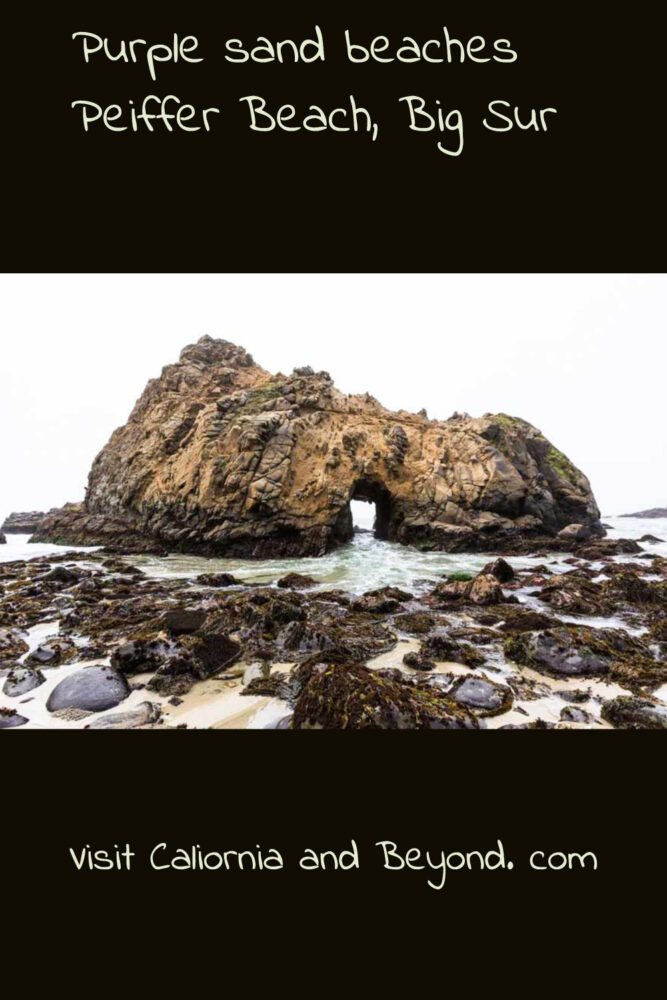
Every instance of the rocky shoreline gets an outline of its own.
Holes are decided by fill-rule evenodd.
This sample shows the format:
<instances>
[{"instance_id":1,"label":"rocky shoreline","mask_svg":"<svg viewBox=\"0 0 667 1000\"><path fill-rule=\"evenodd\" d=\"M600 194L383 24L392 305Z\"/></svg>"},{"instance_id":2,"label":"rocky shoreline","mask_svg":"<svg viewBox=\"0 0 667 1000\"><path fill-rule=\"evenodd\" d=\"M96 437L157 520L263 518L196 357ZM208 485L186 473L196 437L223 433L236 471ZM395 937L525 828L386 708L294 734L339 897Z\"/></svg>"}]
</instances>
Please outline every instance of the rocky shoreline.
<instances>
[{"instance_id":1,"label":"rocky shoreline","mask_svg":"<svg viewBox=\"0 0 667 1000\"><path fill-rule=\"evenodd\" d=\"M295 573L268 584L250 585L227 573L204 573L188 579L148 577L131 559L104 551L55 554L0 564L0 729L36 725L87 728L182 728L255 724L264 717L267 728L667 728L667 558L651 554L651 541L594 538L571 542L566 572L547 549L537 551L532 567L513 568L511 557L491 559L479 574L453 573L434 584L415 581L415 588L382 587L358 596L339 589L326 589L315 579Z\"/></svg>"}]
</instances>

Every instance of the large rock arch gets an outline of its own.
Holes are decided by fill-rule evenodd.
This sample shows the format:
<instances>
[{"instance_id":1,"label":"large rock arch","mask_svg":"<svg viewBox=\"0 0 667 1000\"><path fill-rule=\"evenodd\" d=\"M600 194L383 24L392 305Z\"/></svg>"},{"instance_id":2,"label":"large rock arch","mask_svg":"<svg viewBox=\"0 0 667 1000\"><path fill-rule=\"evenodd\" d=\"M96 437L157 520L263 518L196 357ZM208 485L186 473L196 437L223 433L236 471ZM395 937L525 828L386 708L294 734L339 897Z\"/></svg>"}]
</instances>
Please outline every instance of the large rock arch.
<instances>
[{"instance_id":1,"label":"large rock arch","mask_svg":"<svg viewBox=\"0 0 667 1000\"><path fill-rule=\"evenodd\" d=\"M335 389L329 374L301 367L288 376L266 372L242 349L226 341L205 337L183 350L178 363L166 366L159 377L150 381L124 426L115 431L92 465L85 500L49 514L37 538L67 543L111 544L131 551L157 547L208 554L256 557L323 554L351 538L350 500L360 496L379 505L379 536L399 542L452 551L508 549L533 539L549 539L570 523L582 524L586 533L601 534L599 512L586 477L535 428L523 420L502 414L474 418L456 414L446 421L429 420L426 415L384 409L371 395L347 396Z\"/></svg>"}]
</instances>

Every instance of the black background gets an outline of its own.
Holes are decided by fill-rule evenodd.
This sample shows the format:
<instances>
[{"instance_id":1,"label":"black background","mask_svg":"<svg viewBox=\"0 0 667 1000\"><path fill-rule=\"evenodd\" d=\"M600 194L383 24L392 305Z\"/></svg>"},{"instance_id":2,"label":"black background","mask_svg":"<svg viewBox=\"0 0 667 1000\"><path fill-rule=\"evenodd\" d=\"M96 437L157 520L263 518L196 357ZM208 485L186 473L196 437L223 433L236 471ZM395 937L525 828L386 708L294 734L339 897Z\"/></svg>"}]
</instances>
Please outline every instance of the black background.
<instances>
[{"instance_id":1,"label":"black background","mask_svg":"<svg viewBox=\"0 0 667 1000\"><path fill-rule=\"evenodd\" d=\"M627 271L664 269L663 127L659 80L662 34L654 5L637 5L620 18L603 4L506 4L314 5L305 12L262 2L238 7L193 2L186 5L66 4L9 11L3 34L3 271L96 271L419 271ZM477 991L484 974L503 984L598 984L606 972L642 976L660 925L645 914L664 894L662 795L665 750L658 733L90 733L25 733L2 747L3 941L33 957L18 968L28 985L43 971L63 985L155 988L165 972L173 987L227 991L236 973L247 991L269 986L312 992L326 988L449 988L457 972ZM345 26L367 41L374 35L436 37L443 23L457 36L509 37L520 58L513 65L349 66L342 53ZM70 101L122 102L151 93L173 93L199 106L221 105L226 118L209 135L84 133ZM349 92L377 113L382 135L374 145L362 136L252 134L237 99L251 92L273 103L338 105ZM155 85L143 66L83 62L70 33L77 30L162 41L174 31L199 36L205 63L161 68ZM443 892L428 888L424 872L382 872L374 841L393 838L403 849L489 850L499 837L516 866L512 872L451 875ZM285 872L259 874L150 872L146 850L164 839L174 848L198 843L209 850L275 846L286 856ZM326 65L229 67L222 58L225 37L311 37L315 22L325 31ZM434 136L409 133L396 98L412 92L464 110L465 152L457 159L437 153ZM548 134L490 134L479 125L491 99L559 109ZM139 855L133 873L75 872L67 848L130 842ZM353 837L361 848L362 871L336 874L299 873L300 848L344 849ZM598 872L531 873L527 858L532 850L596 851Z\"/></svg>"},{"instance_id":2,"label":"black background","mask_svg":"<svg viewBox=\"0 0 667 1000\"><path fill-rule=\"evenodd\" d=\"M4 255L7 270L317 271L420 270L654 270L660 266L651 248L660 231L659 203L663 176L662 38L656 5L639 5L621 18L606 4L414 3L407 5L319 3L306 9L258 1L247 5L115 3L42 5L38 13L21 7L22 28L5 32L4 65L9 81L4 97L6 191ZM345 56L344 29L363 42L383 33L397 43L405 33L421 41L441 36L444 23L455 37L509 38L519 57L513 64L350 64ZM173 94L194 105L223 108L210 133L111 133L95 125L85 134L75 100L136 105L148 93ZM362 134L251 132L241 95L265 95L271 104L340 106L350 93L372 110L381 127L377 143ZM86 66L73 31L90 31L111 39L169 41L173 32L196 35L204 61L196 65L160 64L155 84L144 64L112 63L95 54ZM326 62L307 65L232 65L224 61L225 38L312 38L316 22L325 35ZM417 94L465 113L465 148L458 159L436 151L436 133L411 133L400 95ZM557 107L546 134L532 131L490 132L480 125L490 100L506 100L527 118L530 107Z\"/></svg>"}]
</instances>

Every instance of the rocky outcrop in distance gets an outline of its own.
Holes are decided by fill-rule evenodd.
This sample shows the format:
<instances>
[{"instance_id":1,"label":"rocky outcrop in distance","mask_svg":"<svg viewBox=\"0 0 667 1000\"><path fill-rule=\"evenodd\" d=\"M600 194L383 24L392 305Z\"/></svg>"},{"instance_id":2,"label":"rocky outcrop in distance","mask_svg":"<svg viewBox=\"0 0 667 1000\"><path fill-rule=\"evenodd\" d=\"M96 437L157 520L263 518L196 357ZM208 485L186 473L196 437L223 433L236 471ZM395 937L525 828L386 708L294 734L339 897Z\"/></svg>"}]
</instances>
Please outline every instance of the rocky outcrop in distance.
<instances>
[{"instance_id":1,"label":"rocky outcrop in distance","mask_svg":"<svg viewBox=\"0 0 667 1000\"><path fill-rule=\"evenodd\" d=\"M271 374L260 367L244 349L226 341L204 337L182 351L178 363L166 366L159 377L149 382L125 425L115 431L92 465L84 501L50 513L32 539L67 544L103 545L121 552L176 551L240 557L319 556L348 541L353 534L350 500L365 500L376 504L375 536L382 539L445 551L521 551L522 546L540 543L563 547L605 534L588 479L529 422L503 413L475 418L459 413L442 422L404 411L389 411L370 395L346 395L336 389L328 373L298 367L289 375Z\"/></svg>"},{"instance_id":2,"label":"rocky outcrop in distance","mask_svg":"<svg viewBox=\"0 0 667 1000\"><path fill-rule=\"evenodd\" d=\"M35 511L31 512L11 512L0 527L0 531L11 534L32 534L40 528L44 519L48 515L44 512ZM51 513L55 513L55 509Z\"/></svg>"},{"instance_id":3,"label":"rocky outcrop in distance","mask_svg":"<svg viewBox=\"0 0 667 1000\"><path fill-rule=\"evenodd\" d=\"M661 508L654 508L629 514L619 515L622 517L649 518L667 518L667 507Z\"/></svg>"}]
</instances>

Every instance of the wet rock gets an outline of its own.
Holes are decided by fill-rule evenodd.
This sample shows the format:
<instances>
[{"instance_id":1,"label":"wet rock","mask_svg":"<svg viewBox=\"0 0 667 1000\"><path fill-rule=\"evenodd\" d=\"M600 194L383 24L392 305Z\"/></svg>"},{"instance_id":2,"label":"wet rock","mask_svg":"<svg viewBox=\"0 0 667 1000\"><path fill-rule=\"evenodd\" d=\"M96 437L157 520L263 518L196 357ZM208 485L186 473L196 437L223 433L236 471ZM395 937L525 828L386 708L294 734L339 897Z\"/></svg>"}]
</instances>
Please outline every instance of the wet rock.
<instances>
[{"instance_id":1,"label":"wet rock","mask_svg":"<svg viewBox=\"0 0 667 1000\"><path fill-rule=\"evenodd\" d=\"M554 624L554 619L548 615L523 607L515 607L503 612L503 618L497 625L498 629L505 633L510 632L537 631L551 628Z\"/></svg>"},{"instance_id":2,"label":"wet rock","mask_svg":"<svg viewBox=\"0 0 667 1000\"><path fill-rule=\"evenodd\" d=\"M41 671L26 667L17 666L9 672L2 689L4 695L8 697L19 697L38 687L45 682L45 678Z\"/></svg>"},{"instance_id":3,"label":"wet rock","mask_svg":"<svg viewBox=\"0 0 667 1000\"><path fill-rule=\"evenodd\" d=\"M244 583L231 574L225 572L216 574L199 574L196 579L197 583L208 587L221 588L236 586L243 586Z\"/></svg>"},{"instance_id":4,"label":"wet rock","mask_svg":"<svg viewBox=\"0 0 667 1000\"><path fill-rule=\"evenodd\" d=\"M122 673L127 676L140 673L153 672L163 663L171 647L164 639L136 639L123 644L116 648L111 655L111 665Z\"/></svg>"},{"instance_id":5,"label":"wet rock","mask_svg":"<svg viewBox=\"0 0 667 1000\"><path fill-rule=\"evenodd\" d=\"M175 636L189 634L196 632L204 625L207 615L205 611L197 610L191 610L181 607L168 611L164 613L162 621L165 629L170 635Z\"/></svg>"},{"instance_id":6,"label":"wet rock","mask_svg":"<svg viewBox=\"0 0 667 1000\"><path fill-rule=\"evenodd\" d=\"M69 707L93 712L100 711L114 707L126 698L130 692L127 682L121 673L109 666L88 666L63 679L52 691L47 702L47 709L52 713Z\"/></svg>"},{"instance_id":7,"label":"wet rock","mask_svg":"<svg viewBox=\"0 0 667 1000\"><path fill-rule=\"evenodd\" d=\"M7 542L5 535L0 530L0 544L6 544L6 540Z\"/></svg>"},{"instance_id":8,"label":"wet rock","mask_svg":"<svg viewBox=\"0 0 667 1000\"><path fill-rule=\"evenodd\" d=\"M29 721L27 718L21 715L14 709L9 709L0 707L0 729L16 728L25 724Z\"/></svg>"},{"instance_id":9,"label":"wet rock","mask_svg":"<svg viewBox=\"0 0 667 1000\"><path fill-rule=\"evenodd\" d=\"M458 642L450 637L446 632L436 630L433 634L429 635L421 644L420 653L427 659L441 661L461 663L470 667L476 667L482 665L485 661L485 657L474 646Z\"/></svg>"},{"instance_id":10,"label":"wet rock","mask_svg":"<svg viewBox=\"0 0 667 1000\"><path fill-rule=\"evenodd\" d=\"M658 663L645 643L620 629L594 629L582 626L565 626L536 633L522 633L506 640L504 648L506 656L515 662L530 666L539 671L556 677L571 676L607 677L634 691L654 688L667 681L667 667Z\"/></svg>"},{"instance_id":11,"label":"wet rock","mask_svg":"<svg viewBox=\"0 0 667 1000\"><path fill-rule=\"evenodd\" d=\"M642 551L641 546L635 541L631 539L598 539L593 542L587 543L583 546L577 549L577 554L582 558L590 560L597 560L605 557L623 554L634 554Z\"/></svg>"},{"instance_id":12,"label":"wet rock","mask_svg":"<svg viewBox=\"0 0 667 1000\"><path fill-rule=\"evenodd\" d=\"M667 707L649 698L626 696L620 696L614 699L604 702L601 711L602 717L616 727L624 729L667 729Z\"/></svg>"},{"instance_id":13,"label":"wet rock","mask_svg":"<svg viewBox=\"0 0 667 1000\"><path fill-rule=\"evenodd\" d=\"M459 704L465 707L479 717L493 716L504 713L512 707L513 699L512 692L509 687L479 676L474 675L461 678L455 682L449 692L450 696Z\"/></svg>"},{"instance_id":14,"label":"wet rock","mask_svg":"<svg viewBox=\"0 0 667 1000\"><path fill-rule=\"evenodd\" d=\"M567 688L556 690L555 694L563 700L574 703L583 703L590 700L591 695L589 690L579 688L575 689Z\"/></svg>"},{"instance_id":15,"label":"wet rock","mask_svg":"<svg viewBox=\"0 0 667 1000\"><path fill-rule=\"evenodd\" d=\"M268 677L270 673L270 667L268 663L261 661L256 661L248 666L244 672L242 682L244 686L247 686L251 681L262 678Z\"/></svg>"},{"instance_id":16,"label":"wet rock","mask_svg":"<svg viewBox=\"0 0 667 1000\"><path fill-rule=\"evenodd\" d=\"M158 722L161 716L161 708L153 702L146 701L141 703L137 706L124 712L108 714L94 720L84 728L93 729L131 729L154 724Z\"/></svg>"},{"instance_id":17,"label":"wet rock","mask_svg":"<svg viewBox=\"0 0 667 1000\"><path fill-rule=\"evenodd\" d=\"M664 542L664 539L659 538L651 534L646 534L637 540L640 543L650 543L655 544Z\"/></svg>"},{"instance_id":18,"label":"wet rock","mask_svg":"<svg viewBox=\"0 0 667 1000\"><path fill-rule=\"evenodd\" d=\"M484 573L480 573L472 582L470 586L469 599L476 605L484 606L503 603L505 599L502 589L497 579L494 575Z\"/></svg>"},{"instance_id":19,"label":"wet rock","mask_svg":"<svg viewBox=\"0 0 667 1000\"><path fill-rule=\"evenodd\" d=\"M330 621L308 622L299 620L290 622L278 632L275 642L276 650L275 659L283 658L289 661L307 658L318 652L323 652L330 656L334 653L356 662L363 662L393 648L397 642L395 633L382 623L374 621L371 615L364 614L352 614Z\"/></svg>"},{"instance_id":20,"label":"wet rock","mask_svg":"<svg viewBox=\"0 0 667 1000\"><path fill-rule=\"evenodd\" d=\"M351 607L353 611L362 612L367 612L371 614L386 615L392 614L400 610L400 603L397 599L380 594L366 594L353 601Z\"/></svg>"},{"instance_id":21,"label":"wet rock","mask_svg":"<svg viewBox=\"0 0 667 1000\"><path fill-rule=\"evenodd\" d=\"M566 722L585 725L593 725L597 724L597 720L592 714L581 708L570 705L566 705L561 711L559 717L561 722Z\"/></svg>"},{"instance_id":22,"label":"wet rock","mask_svg":"<svg viewBox=\"0 0 667 1000\"><path fill-rule=\"evenodd\" d=\"M614 603L605 593L600 585L589 580L586 575L579 572L568 572L554 577L546 586L539 590L535 596L555 610L569 614L577 614L590 616L611 614L614 609Z\"/></svg>"},{"instance_id":23,"label":"wet rock","mask_svg":"<svg viewBox=\"0 0 667 1000\"><path fill-rule=\"evenodd\" d=\"M72 586L78 583L85 574L81 569L74 567L67 567L63 565L57 565L42 577L40 582L52 585L57 584L65 586Z\"/></svg>"},{"instance_id":24,"label":"wet rock","mask_svg":"<svg viewBox=\"0 0 667 1000\"><path fill-rule=\"evenodd\" d=\"M296 701L292 724L293 728L357 729L366 728L395 729L446 729L477 728L478 724L474 716L457 704L439 687L422 687L399 680L396 672L371 671L359 664L351 663L324 664L311 667L310 675Z\"/></svg>"},{"instance_id":25,"label":"wet rock","mask_svg":"<svg viewBox=\"0 0 667 1000\"><path fill-rule=\"evenodd\" d=\"M161 655L161 661L154 675L147 684L148 688L166 697L187 693L197 681L204 680L222 671L238 659L242 653L240 645L223 634L210 633L206 635L186 636L169 644L166 650Z\"/></svg>"},{"instance_id":26,"label":"wet rock","mask_svg":"<svg viewBox=\"0 0 667 1000\"><path fill-rule=\"evenodd\" d=\"M0 668L13 665L16 660L27 652L29 648L26 638L26 633L19 629L15 628L0 628Z\"/></svg>"},{"instance_id":27,"label":"wet rock","mask_svg":"<svg viewBox=\"0 0 667 1000\"><path fill-rule=\"evenodd\" d=\"M428 658L421 653L415 652L408 652L403 657L402 662L407 666L415 670L424 671L430 671L434 669L436 665L434 661Z\"/></svg>"},{"instance_id":28,"label":"wet rock","mask_svg":"<svg viewBox=\"0 0 667 1000\"><path fill-rule=\"evenodd\" d=\"M25 664L43 667L53 667L72 662L79 657L79 649L70 638L57 636L49 638L43 642L25 658Z\"/></svg>"},{"instance_id":29,"label":"wet rock","mask_svg":"<svg viewBox=\"0 0 667 1000\"><path fill-rule=\"evenodd\" d=\"M506 600L501 587L495 576L482 572L471 581L449 581L437 584L430 596L441 605L470 603L480 606L502 603Z\"/></svg>"},{"instance_id":30,"label":"wet rock","mask_svg":"<svg viewBox=\"0 0 667 1000\"><path fill-rule=\"evenodd\" d=\"M277 586L286 589L305 589L317 585L318 581L311 576L295 572L291 572L277 580Z\"/></svg>"},{"instance_id":31,"label":"wet rock","mask_svg":"<svg viewBox=\"0 0 667 1000\"><path fill-rule=\"evenodd\" d=\"M601 586L606 599L616 604L625 603L632 605L659 605L667 609L667 586L664 582L646 581L632 571L617 572Z\"/></svg>"},{"instance_id":32,"label":"wet rock","mask_svg":"<svg viewBox=\"0 0 667 1000\"><path fill-rule=\"evenodd\" d=\"M442 616L431 613L421 612L410 612L396 615L393 619L393 625L400 631L410 635L423 635L432 631L438 624L442 622Z\"/></svg>"},{"instance_id":33,"label":"wet rock","mask_svg":"<svg viewBox=\"0 0 667 1000\"><path fill-rule=\"evenodd\" d=\"M481 575L492 575L501 583L508 583L515 578L515 573L511 565L503 558L499 558L492 562L487 564L481 571Z\"/></svg>"}]
</instances>

